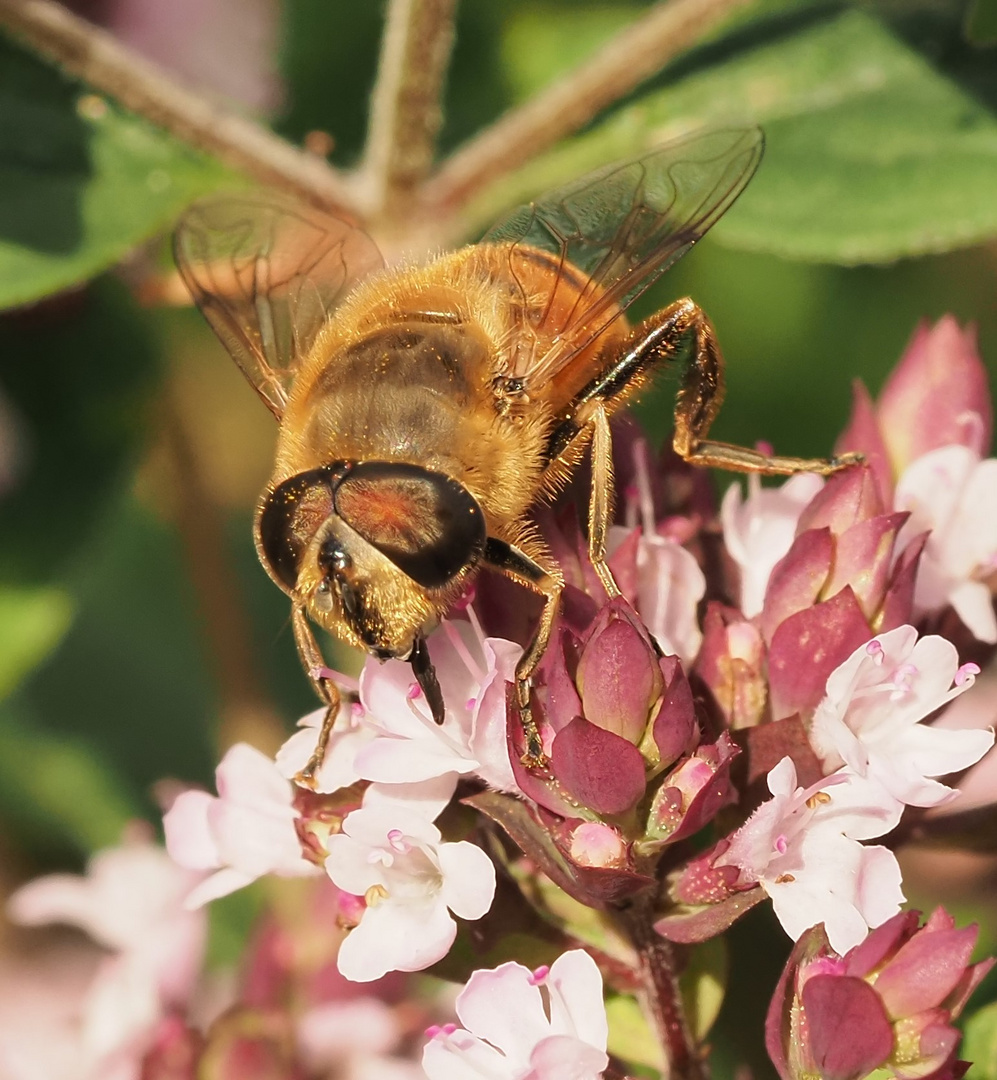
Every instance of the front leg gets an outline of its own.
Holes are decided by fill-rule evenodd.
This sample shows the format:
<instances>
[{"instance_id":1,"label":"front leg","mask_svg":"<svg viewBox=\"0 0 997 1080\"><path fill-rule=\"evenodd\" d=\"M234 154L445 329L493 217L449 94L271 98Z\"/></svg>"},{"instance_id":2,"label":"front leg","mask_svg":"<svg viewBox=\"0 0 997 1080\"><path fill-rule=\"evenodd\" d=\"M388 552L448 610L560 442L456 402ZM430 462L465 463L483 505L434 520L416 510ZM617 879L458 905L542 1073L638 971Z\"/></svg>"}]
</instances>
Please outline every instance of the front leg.
<instances>
[{"instance_id":1,"label":"front leg","mask_svg":"<svg viewBox=\"0 0 997 1080\"><path fill-rule=\"evenodd\" d=\"M544 606L533 638L517 665L516 674L516 692L517 704L526 740L526 752L521 760L529 768L543 768L547 762L538 728L532 714L531 701L532 678L548 646L563 586L563 577L559 568L552 562L546 568L517 547L494 537L487 537L483 559L486 564L542 594L544 598Z\"/></svg>"},{"instance_id":2,"label":"front leg","mask_svg":"<svg viewBox=\"0 0 997 1080\"><path fill-rule=\"evenodd\" d=\"M295 604L292 608L292 627L300 661L309 677L318 696L326 707L315 750L303 769L295 777L295 782L314 790L318 771L324 760L333 728L339 711L341 697L339 689L331 677L303 605Z\"/></svg>"},{"instance_id":3,"label":"front leg","mask_svg":"<svg viewBox=\"0 0 997 1080\"><path fill-rule=\"evenodd\" d=\"M586 435L593 419L593 407L600 403L610 416L652 376L655 370L678 359L686 341L692 336L692 349L675 406L674 450L685 460L697 465L715 467L733 471L780 475L811 471L825 476L862 461L860 454L849 453L830 458L802 458L764 454L760 451L706 439L723 400L725 388L723 357L713 328L706 314L688 297L671 304L636 327L622 347L572 401L550 435L546 454L549 472L555 476L571 458L571 448Z\"/></svg>"},{"instance_id":4,"label":"front leg","mask_svg":"<svg viewBox=\"0 0 997 1080\"><path fill-rule=\"evenodd\" d=\"M804 458L766 454L756 450L707 439L707 435L723 401L725 390L724 361L713 327L705 313L689 298L676 302L637 328L636 335L644 334L644 347L666 359L672 358L681 337L692 333L693 351L676 401L673 448L685 460L696 465L768 475L790 475L801 472L813 472L825 476L863 461L862 455L850 453L830 458Z\"/></svg>"}]
</instances>

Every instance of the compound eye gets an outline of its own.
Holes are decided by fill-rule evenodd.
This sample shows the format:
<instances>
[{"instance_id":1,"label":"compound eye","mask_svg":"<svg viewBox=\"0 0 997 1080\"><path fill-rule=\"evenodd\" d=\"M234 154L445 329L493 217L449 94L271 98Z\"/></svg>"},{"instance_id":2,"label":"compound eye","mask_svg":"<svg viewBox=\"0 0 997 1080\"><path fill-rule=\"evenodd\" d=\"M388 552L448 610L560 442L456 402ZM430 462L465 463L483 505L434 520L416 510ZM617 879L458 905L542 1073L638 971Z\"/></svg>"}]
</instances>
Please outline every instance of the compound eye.
<instances>
[{"instance_id":1,"label":"compound eye","mask_svg":"<svg viewBox=\"0 0 997 1080\"><path fill-rule=\"evenodd\" d=\"M299 572L301 555L318 529L334 510L332 485L335 477L340 471L327 466L298 474L284 481L268 496L259 519L259 537L262 553L274 577L290 592L296 587Z\"/></svg>"},{"instance_id":2,"label":"compound eye","mask_svg":"<svg viewBox=\"0 0 997 1080\"><path fill-rule=\"evenodd\" d=\"M355 465L335 487L334 502L336 512L349 526L418 584L426 588L441 587L463 569L477 561L483 552L486 536L485 522L480 506L463 486L446 475L405 463L368 462Z\"/></svg>"}]
</instances>

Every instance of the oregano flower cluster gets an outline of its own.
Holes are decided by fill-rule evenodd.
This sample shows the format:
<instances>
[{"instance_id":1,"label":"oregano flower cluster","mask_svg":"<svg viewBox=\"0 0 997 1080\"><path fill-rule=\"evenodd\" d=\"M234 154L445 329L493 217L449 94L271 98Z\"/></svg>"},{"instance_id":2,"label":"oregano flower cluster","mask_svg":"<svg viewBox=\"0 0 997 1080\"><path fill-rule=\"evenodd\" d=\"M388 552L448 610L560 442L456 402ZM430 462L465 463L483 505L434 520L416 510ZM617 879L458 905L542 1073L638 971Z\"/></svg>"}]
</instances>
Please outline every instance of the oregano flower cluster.
<instances>
[{"instance_id":1,"label":"oregano flower cluster","mask_svg":"<svg viewBox=\"0 0 997 1080\"><path fill-rule=\"evenodd\" d=\"M623 1078L634 1065L655 1065L614 1034L602 997L639 999L660 1069L705 1077L699 1033L682 1019L678 955L726 932L749 909L770 901L792 953L769 1010L765 1044L783 1080L961 1075L954 1019L992 962L970 963L975 934L938 909L923 925L905 903L894 841L903 823L957 800L956 778L992 748L992 729L948 727L944 714L961 695L993 693L977 679L997 644L993 588L997 567L997 460L989 458L992 408L972 334L948 318L919 330L876 403L861 386L836 452L861 451L866 462L824 480L803 474L776 486L731 481L717 504L704 477L667 451L656 462L633 424L620 424L615 443L618 506L608 562L622 594L610 598L590 565L572 493L537 516L568 582L554 635L537 675L533 704L547 765L524 765L525 739L509 692L534 598L486 578L427 642L447 709L439 726L405 662L368 660L346 691L322 767L309 787L298 776L315 747L320 713L305 718L274 759L245 745L232 747L217 768L217 793L184 790L165 812L166 853L146 845L100 856L85 879L37 881L16 895L11 912L23 922L68 921L84 929L111 954L84 991L79 1045L93 1075L129 1077L408 1077L537 1080ZM272 903L248 947L242 975L211 1008L198 981L204 938L203 905L262 878L281 879L296 899ZM108 867L135 859L135 880L166 873L169 883L131 924L124 920L127 888L114 885ZM427 970L466 984L454 1001L443 994L400 1006L405 974ZM127 984L135 988L130 1012L100 1009ZM147 948L150 938L174 942L168 951Z\"/></svg>"}]
</instances>

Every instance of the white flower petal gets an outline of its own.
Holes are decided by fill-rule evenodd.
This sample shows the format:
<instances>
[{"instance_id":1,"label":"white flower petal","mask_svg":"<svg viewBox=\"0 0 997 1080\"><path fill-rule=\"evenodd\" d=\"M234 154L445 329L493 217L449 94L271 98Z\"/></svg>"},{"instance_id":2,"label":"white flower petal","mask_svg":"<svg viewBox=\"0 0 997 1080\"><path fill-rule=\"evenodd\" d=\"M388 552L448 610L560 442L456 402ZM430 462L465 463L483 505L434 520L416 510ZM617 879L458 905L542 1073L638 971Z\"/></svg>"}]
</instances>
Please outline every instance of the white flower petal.
<instances>
[{"instance_id":1,"label":"white flower petal","mask_svg":"<svg viewBox=\"0 0 997 1080\"><path fill-rule=\"evenodd\" d=\"M606 1053L577 1038L566 1035L555 1035L541 1041L534 1049L530 1059L531 1071L524 1080L598 1080L610 1062Z\"/></svg>"},{"instance_id":2,"label":"white flower petal","mask_svg":"<svg viewBox=\"0 0 997 1080\"><path fill-rule=\"evenodd\" d=\"M980 581L962 581L949 591L948 599L960 619L979 641L989 644L997 643L997 615L995 615L993 597L987 585Z\"/></svg>"},{"instance_id":3,"label":"white flower petal","mask_svg":"<svg viewBox=\"0 0 997 1080\"><path fill-rule=\"evenodd\" d=\"M256 879L256 875L251 875L229 867L223 867L207 878L194 888L187 897L185 901L185 907L191 910L198 909L211 901L236 891L250 884Z\"/></svg>"},{"instance_id":4,"label":"white flower petal","mask_svg":"<svg viewBox=\"0 0 997 1080\"><path fill-rule=\"evenodd\" d=\"M418 905L394 901L389 897L366 910L358 926L352 929L340 947L336 965L347 980L358 982L374 981L391 971L416 971L425 969L446 955L456 935L456 925L442 901Z\"/></svg>"},{"instance_id":5,"label":"white flower petal","mask_svg":"<svg viewBox=\"0 0 997 1080\"><path fill-rule=\"evenodd\" d=\"M403 739L380 735L359 751L355 760L357 769L365 779L386 784L421 782L450 773L467 774L473 773L479 764L474 758L456 753L454 749L437 738L419 738Z\"/></svg>"},{"instance_id":6,"label":"white flower petal","mask_svg":"<svg viewBox=\"0 0 997 1080\"><path fill-rule=\"evenodd\" d=\"M463 919L474 920L481 918L490 908L495 892L496 878L494 865L482 849L469 842L441 843L436 852L443 878L442 898L450 910Z\"/></svg>"},{"instance_id":7,"label":"white flower petal","mask_svg":"<svg viewBox=\"0 0 997 1080\"><path fill-rule=\"evenodd\" d=\"M475 971L456 1000L456 1012L462 1024L472 1033L502 1051L508 1058L522 1066L527 1063L533 1047L551 1033L539 988L532 980L531 972L521 964L509 961L494 969Z\"/></svg>"},{"instance_id":8,"label":"white flower petal","mask_svg":"<svg viewBox=\"0 0 997 1080\"><path fill-rule=\"evenodd\" d=\"M164 816L163 821L166 846L170 855L179 865L196 870L218 869L222 862L217 843L209 826L209 811L216 799L205 791L188 791L180 793Z\"/></svg>"},{"instance_id":9,"label":"white flower petal","mask_svg":"<svg viewBox=\"0 0 997 1080\"><path fill-rule=\"evenodd\" d=\"M364 793L363 804L364 808L377 807L385 810L397 819L397 814L415 815L427 821L434 821L449 803L458 782L458 773L447 773L418 783L390 784L372 783Z\"/></svg>"},{"instance_id":10,"label":"white flower petal","mask_svg":"<svg viewBox=\"0 0 997 1080\"><path fill-rule=\"evenodd\" d=\"M605 1050L608 1038L608 1026L603 995L602 976L594 960L582 950L572 950L561 955L551 966L546 983L550 997L550 1013L551 1031L553 1035L571 1035L600 1050Z\"/></svg>"},{"instance_id":11,"label":"white flower petal","mask_svg":"<svg viewBox=\"0 0 997 1080\"><path fill-rule=\"evenodd\" d=\"M744 501L740 483L732 484L724 494L720 514L726 548L740 569L741 579L740 609L750 619L761 612L768 583L773 568L788 552L794 539L799 518L806 507L823 487L824 480L815 474L803 473L791 478L778 488L764 488L749 478L749 496Z\"/></svg>"},{"instance_id":12,"label":"white flower petal","mask_svg":"<svg viewBox=\"0 0 997 1080\"><path fill-rule=\"evenodd\" d=\"M343 833L339 833L328 837L326 841L327 857L324 865L326 873L337 887L352 895L363 896L370 887L377 885L386 886L386 878L383 863L370 859L371 847Z\"/></svg>"},{"instance_id":13,"label":"white flower petal","mask_svg":"<svg viewBox=\"0 0 997 1080\"><path fill-rule=\"evenodd\" d=\"M438 1036L430 1040L423 1049L422 1067L429 1080L519 1080L523 1072L518 1064L511 1062L491 1046L467 1032L459 1030L448 1036Z\"/></svg>"}]
</instances>

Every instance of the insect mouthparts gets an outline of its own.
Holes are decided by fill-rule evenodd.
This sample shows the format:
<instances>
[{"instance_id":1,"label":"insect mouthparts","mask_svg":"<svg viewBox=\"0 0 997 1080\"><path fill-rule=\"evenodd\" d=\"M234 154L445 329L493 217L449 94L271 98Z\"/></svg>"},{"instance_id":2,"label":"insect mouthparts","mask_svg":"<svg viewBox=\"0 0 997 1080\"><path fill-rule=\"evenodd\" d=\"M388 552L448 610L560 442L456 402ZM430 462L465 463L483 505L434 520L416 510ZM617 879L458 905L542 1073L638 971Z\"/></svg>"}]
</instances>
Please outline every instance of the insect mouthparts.
<instances>
[{"instance_id":1,"label":"insect mouthparts","mask_svg":"<svg viewBox=\"0 0 997 1080\"><path fill-rule=\"evenodd\" d=\"M340 540L335 537L330 537L322 544L318 556L319 565L326 575L340 573L352 566L352 560L343 548Z\"/></svg>"}]
</instances>

